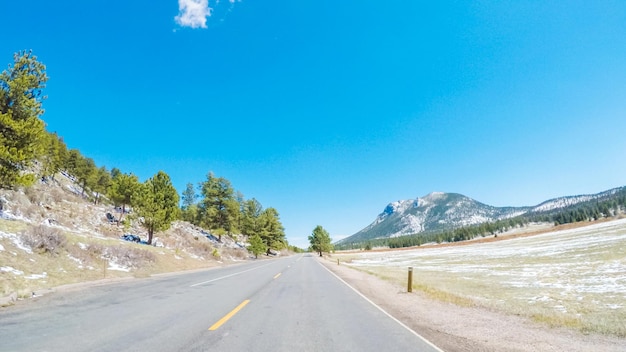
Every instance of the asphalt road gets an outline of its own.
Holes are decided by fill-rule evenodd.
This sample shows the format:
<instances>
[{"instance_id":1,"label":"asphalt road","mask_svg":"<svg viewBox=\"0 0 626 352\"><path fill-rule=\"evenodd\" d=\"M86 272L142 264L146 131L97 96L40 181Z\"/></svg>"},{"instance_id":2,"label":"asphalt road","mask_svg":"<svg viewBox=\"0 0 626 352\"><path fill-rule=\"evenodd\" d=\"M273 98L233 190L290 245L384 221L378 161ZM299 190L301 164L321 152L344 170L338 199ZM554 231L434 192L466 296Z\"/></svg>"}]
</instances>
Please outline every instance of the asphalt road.
<instances>
[{"instance_id":1,"label":"asphalt road","mask_svg":"<svg viewBox=\"0 0 626 352\"><path fill-rule=\"evenodd\" d=\"M57 292L37 299L26 304L0 309L0 351L296 351L300 352L309 351L439 351L437 349L366 300L322 266L314 256L306 254L284 258L256 261L228 267L172 276L162 276L82 289L71 292Z\"/></svg>"}]
</instances>

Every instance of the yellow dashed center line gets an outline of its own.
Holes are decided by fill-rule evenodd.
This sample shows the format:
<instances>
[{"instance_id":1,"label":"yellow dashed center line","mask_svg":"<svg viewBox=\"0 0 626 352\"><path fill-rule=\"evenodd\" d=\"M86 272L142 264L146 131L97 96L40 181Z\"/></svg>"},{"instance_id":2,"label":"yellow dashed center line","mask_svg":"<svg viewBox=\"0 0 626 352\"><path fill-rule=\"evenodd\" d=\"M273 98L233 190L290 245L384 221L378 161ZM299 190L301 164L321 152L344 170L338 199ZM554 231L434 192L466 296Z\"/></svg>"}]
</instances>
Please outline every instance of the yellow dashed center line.
<instances>
[{"instance_id":1,"label":"yellow dashed center line","mask_svg":"<svg viewBox=\"0 0 626 352\"><path fill-rule=\"evenodd\" d=\"M227 321L243 308L251 301L249 300L245 300L238 306L213 325L207 330L212 331L216 330Z\"/></svg>"},{"instance_id":2,"label":"yellow dashed center line","mask_svg":"<svg viewBox=\"0 0 626 352\"><path fill-rule=\"evenodd\" d=\"M281 274L282 273L278 273L278 274L274 276L274 279L277 279Z\"/></svg>"}]
</instances>

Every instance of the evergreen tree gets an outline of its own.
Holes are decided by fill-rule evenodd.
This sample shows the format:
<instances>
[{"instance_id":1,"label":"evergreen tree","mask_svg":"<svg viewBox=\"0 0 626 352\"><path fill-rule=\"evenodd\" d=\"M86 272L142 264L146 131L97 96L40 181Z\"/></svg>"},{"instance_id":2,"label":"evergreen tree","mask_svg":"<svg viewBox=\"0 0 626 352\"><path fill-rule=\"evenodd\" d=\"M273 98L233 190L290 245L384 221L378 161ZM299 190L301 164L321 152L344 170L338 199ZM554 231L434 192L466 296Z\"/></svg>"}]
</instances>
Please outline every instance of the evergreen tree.
<instances>
[{"instance_id":1,"label":"evergreen tree","mask_svg":"<svg viewBox=\"0 0 626 352\"><path fill-rule=\"evenodd\" d=\"M254 198L243 202L240 218L241 218L240 227L241 233L250 237L255 236L259 236L263 242L269 255L269 249L274 249L279 250L287 247L287 242L285 238L284 228L280 221L278 211L272 208L263 209L262 205Z\"/></svg>"},{"instance_id":2,"label":"evergreen tree","mask_svg":"<svg viewBox=\"0 0 626 352\"><path fill-rule=\"evenodd\" d=\"M0 74L0 188L11 188L18 185L28 185L34 183L34 175L27 172L27 168L31 166L33 161L43 153L44 146L42 142L45 135L45 123L39 118L43 114L42 101L46 98L41 93L48 79L44 65L30 52L23 51L14 54L14 63Z\"/></svg>"},{"instance_id":3,"label":"evergreen tree","mask_svg":"<svg viewBox=\"0 0 626 352\"><path fill-rule=\"evenodd\" d=\"M92 191L96 192L96 196L94 201L95 205L99 203L101 194L106 194L112 183L111 175L104 166L96 170L94 179L95 181L92 187Z\"/></svg>"},{"instance_id":4,"label":"evergreen tree","mask_svg":"<svg viewBox=\"0 0 626 352\"><path fill-rule=\"evenodd\" d=\"M244 201L241 207L241 216L240 229L241 233L247 236L261 235L261 226L259 218L263 210L262 205L254 198Z\"/></svg>"},{"instance_id":5,"label":"evergreen tree","mask_svg":"<svg viewBox=\"0 0 626 352\"><path fill-rule=\"evenodd\" d=\"M97 173L97 168L93 159L80 156L74 172L74 176L78 179L78 183L79 183L82 189L82 196L84 196L86 188L94 185Z\"/></svg>"},{"instance_id":6,"label":"evergreen tree","mask_svg":"<svg viewBox=\"0 0 626 352\"><path fill-rule=\"evenodd\" d=\"M112 183L108 193L110 198L116 206L121 206L122 211L120 217L120 222L126 212L127 206L133 206L133 198L141 184L136 176L132 174L124 174L113 168L112 173Z\"/></svg>"},{"instance_id":7,"label":"evergreen tree","mask_svg":"<svg viewBox=\"0 0 626 352\"><path fill-rule=\"evenodd\" d=\"M80 160L82 157L79 150L75 149L70 149L68 152L64 167L66 171L76 177L75 173L76 173L79 166Z\"/></svg>"},{"instance_id":8,"label":"evergreen tree","mask_svg":"<svg viewBox=\"0 0 626 352\"><path fill-rule=\"evenodd\" d=\"M285 237L284 228L279 219L279 215L276 209L270 207L262 211L259 217L260 227L260 235L267 248L268 255L270 249L274 249L279 250L285 248L287 245Z\"/></svg>"},{"instance_id":9,"label":"evergreen tree","mask_svg":"<svg viewBox=\"0 0 626 352\"><path fill-rule=\"evenodd\" d=\"M194 187L192 183L187 183L185 191L182 194L182 208L185 209L192 205L196 203L197 196L195 192Z\"/></svg>"},{"instance_id":10,"label":"evergreen tree","mask_svg":"<svg viewBox=\"0 0 626 352\"><path fill-rule=\"evenodd\" d=\"M250 245L246 248L255 255L255 258L258 258L258 255L265 252L267 249L267 247L259 235L254 235L249 238L249 241Z\"/></svg>"},{"instance_id":11,"label":"evergreen tree","mask_svg":"<svg viewBox=\"0 0 626 352\"><path fill-rule=\"evenodd\" d=\"M65 164L65 169L75 178L73 182L77 182L81 187L82 191L81 195L84 195L85 191L89 186L93 187L97 179L97 168L93 159L84 157L78 149L72 149L68 151L68 155Z\"/></svg>"},{"instance_id":12,"label":"evergreen tree","mask_svg":"<svg viewBox=\"0 0 626 352\"><path fill-rule=\"evenodd\" d=\"M149 179L138 187L133 204L136 218L141 218L141 224L148 232L148 244L152 244L152 239L155 232L167 230L173 221L177 219L180 211L179 206L179 196L172 184L169 176L161 170L156 175Z\"/></svg>"},{"instance_id":13,"label":"evergreen tree","mask_svg":"<svg viewBox=\"0 0 626 352\"><path fill-rule=\"evenodd\" d=\"M45 150L41 160L42 164L41 175L43 177L51 177L54 181L54 175L62 170L66 162L67 157L68 159L68 150L62 138L55 133L47 133L44 138Z\"/></svg>"},{"instance_id":14,"label":"evergreen tree","mask_svg":"<svg viewBox=\"0 0 626 352\"><path fill-rule=\"evenodd\" d=\"M231 234L236 230L237 218L239 211L239 205L234 197L234 191L229 181L222 177L215 177L212 172L207 175L207 180L201 184L202 201L200 204L200 210L201 224L211 230L218 235L220 242L222 234Z\"/></svg>"},{"instance_id":15,"label":"evergreen tree","mask_svg":"<svg viewBox=\"0 0 626 352\"><path fill-rule=\"evenodd\" d=\"M320 258L323 252L330 252L333 248L331 243L331 239L329 233L321 226L319 225L315 227L312 233L308 238L310 243L310 247L312 251L319 253Z\"/></svg>"},{"instance_id":16,"label":"evergreen tree","mask_svg":"<svg viewBox=\"0 0 626 352\"><path fill-rule=\"evenodd\" d=\"M114 179L120 175L121 175L121 171L117 168L113 167L111 170L110 175L111 173L111 178Z\"/></svg>"},{"instance_id":17,"label":"evergreen tree","mask_svg":"<svg viewBox=\"0 0 626 352\"><path fill-rule=\"evenodd\" d=\"M198 196L195 192L194 187L192 183L187 183L185 191L182 194L182 202L181 209L182 219L189 222L193 224L197 224L198 208L196 202Z\"/></svg>"}]
</instances>

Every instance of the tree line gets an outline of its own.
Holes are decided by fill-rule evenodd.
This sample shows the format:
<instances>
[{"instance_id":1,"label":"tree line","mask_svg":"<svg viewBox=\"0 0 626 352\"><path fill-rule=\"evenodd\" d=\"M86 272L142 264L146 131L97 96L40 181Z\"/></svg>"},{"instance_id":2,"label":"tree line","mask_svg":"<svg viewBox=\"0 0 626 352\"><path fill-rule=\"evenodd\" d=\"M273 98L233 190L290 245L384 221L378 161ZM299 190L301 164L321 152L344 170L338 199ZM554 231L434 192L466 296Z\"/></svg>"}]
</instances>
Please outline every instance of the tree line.
<instances>
[{"instance_id":1,"label":"tree line","mask_svg":"<svg viewBox=\"0 0 626 352\"><path fill-rule=\"evenodd\" d=\"M223 177L217 177L210 171L205 181L198 184L197 189L201 193L197 194L193 184L189 182L182 194L182 218L191 223L208 229L220 239L222 235L242 234L248 237L250 244L250 251L257 256L262 253L270 254L272 250L279 250L288 247L278 211L272 207L264 208L256 198L245 199L242 193L234 190L229 180Z\"/></svg>"},{"instance_id":2,"label":"tree line","mask_svg":"<svg viewBox=\"0 0 626 352\"><path fill-rule=\"evenodd\" d=\"M610 196L605 199L599 200L593 200L581 203L562 209L555 211L550 211L527 216L531 221L538 222L551 222L557 225L586 221L597 220L603 218L608 218L618 215L626 210L626 187L623 187Z\"/></svg>"},{"instance_id":3,"label":"tree line","mask_svg":"<svg viewBox=\"0 0 626 352\"><path fill-rule=\"evenodd\" d=\"M48 80L45 67L31 51L22 51L14 54L13 61L0 75L0 188L8 189L31 186L39 177L44 182L55 181L55 175L62 173L71 178L80 188L81 195L97 204L104 199L121 208L120 222L130 207L133 211L133 216L148 232L148 244L152 243L154 233L168 229L173 221L181 219L207 229L221 241L223 235L243 234L249 237L250 249L255 255L288 247L278 211L273 208L265 208L254 198L246 200L240 192L235 191L228 180L209 173L206 180L198 184L199 195L190 182L182 195L182 202L168 174L161 170L144 182L140 182L136 175L113 168L109 171L105 166L98 167L93 159L83 156L78 149L69 149L61 137L56 133L46 132L45 123L41 118L44 113L43 102L47 97L42 94Z\"/></svg>"}]
</instances>

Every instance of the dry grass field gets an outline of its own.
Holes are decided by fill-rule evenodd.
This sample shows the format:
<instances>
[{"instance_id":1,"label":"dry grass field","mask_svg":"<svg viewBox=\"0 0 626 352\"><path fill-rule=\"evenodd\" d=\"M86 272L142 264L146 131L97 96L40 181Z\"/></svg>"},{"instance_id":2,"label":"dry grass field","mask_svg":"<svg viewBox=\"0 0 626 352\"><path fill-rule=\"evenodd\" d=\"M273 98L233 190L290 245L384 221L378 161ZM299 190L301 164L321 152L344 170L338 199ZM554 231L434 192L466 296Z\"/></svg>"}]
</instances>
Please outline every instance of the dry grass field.
<instances>
[{"instance_id":1,"label":"dry grass field","mask_svg":"<svg viewBox=\"0 0 626 352\"><path fill-rule=\"evenodd\" d=\"M430 297L464 306L479 306L515 315L524 316L548 325L571 328L584 332L626 337L626 218L586 226L507 240L458 246L425 246L411 250L379 252L337 253L332 257L353 267L392 281L406 283L408 266L414 268L413 290L421 290Z\"/></svg>"}]
</instances>

